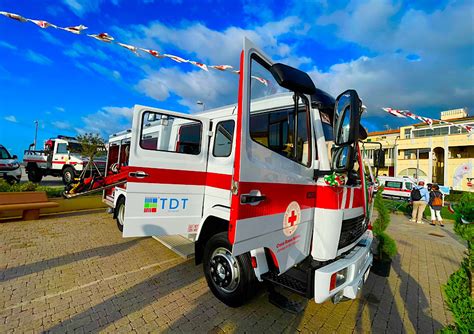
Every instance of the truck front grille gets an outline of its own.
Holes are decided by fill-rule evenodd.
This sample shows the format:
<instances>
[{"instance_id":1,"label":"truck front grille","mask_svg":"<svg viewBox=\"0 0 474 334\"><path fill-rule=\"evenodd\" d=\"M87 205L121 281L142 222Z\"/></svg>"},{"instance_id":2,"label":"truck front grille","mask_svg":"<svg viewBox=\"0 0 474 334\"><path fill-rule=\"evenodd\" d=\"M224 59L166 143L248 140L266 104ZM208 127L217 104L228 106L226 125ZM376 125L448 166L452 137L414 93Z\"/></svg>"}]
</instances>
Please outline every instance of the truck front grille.
<instances>
[{"instance_id":1,"label":"truck front grille","mask_svg":"<svg viewBox=\"0 0 474 334\"><path fill-rule=\"evenodd\" d=\"M344 220L343 219L341 233L338 248L340 249L345 247L356 241L367 229L367 224L365 221L365 216L361 214L361 216L350 219Z\"/></svg>"}]
</instances>

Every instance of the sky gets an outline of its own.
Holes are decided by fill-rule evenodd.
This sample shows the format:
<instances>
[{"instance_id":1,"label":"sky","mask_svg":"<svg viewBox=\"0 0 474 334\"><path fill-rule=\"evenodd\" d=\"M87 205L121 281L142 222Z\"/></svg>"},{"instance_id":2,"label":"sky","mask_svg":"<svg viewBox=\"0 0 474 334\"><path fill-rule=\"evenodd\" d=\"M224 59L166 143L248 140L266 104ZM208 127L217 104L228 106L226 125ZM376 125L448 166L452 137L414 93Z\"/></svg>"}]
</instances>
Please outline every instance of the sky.
<instances>
[{"instance_id":1,"label":"sky","mask_svg":"<svg viewBox=\"0 0 474 334\"><path fill-rule=\"evenodd\" d=\"M362 123L371 131L393 128L413 122L388 115L380 109L387 106L411 111L427 117L438 118L441 110L466 107L474 114L474 4L470 1L442 1L324 0L266 1L104 0L17 0L0 2L0 11L14 12L28 18L45 20L60 26L86 25L88 34L106 32L121 42L209 64L227 64L238 68L243 37L248 37L275 61L291 65L309 73L317 87L335 96L347 89L356 89L367 108ZM183 64L142 54L138 57L128 50L87 37L52 28L42 29L31 23L21 23L0 15L0 143L19 156L34 141L35 119L39 121L38 144L59 134L66 135L95 131L106 138L111 134L130 127L133 106L137 104L190 113L201 111L203 107L195 102L202 101L206 109L237 102L238 75L216 71L204 71L190 64Z\"/></svg>"}]
</instances>

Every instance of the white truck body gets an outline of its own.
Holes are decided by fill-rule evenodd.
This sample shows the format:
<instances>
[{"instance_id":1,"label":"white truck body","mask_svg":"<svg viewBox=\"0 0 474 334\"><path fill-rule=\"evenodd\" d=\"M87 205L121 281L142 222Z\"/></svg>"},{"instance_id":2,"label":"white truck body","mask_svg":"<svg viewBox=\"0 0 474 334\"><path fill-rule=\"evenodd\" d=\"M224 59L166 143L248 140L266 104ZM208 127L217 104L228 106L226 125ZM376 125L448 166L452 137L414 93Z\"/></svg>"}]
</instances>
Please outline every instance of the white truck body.
<instances>
[{"instance_id":1,"label":"white truck body","mask_svg":"<svg viewBox=\"0 0 474 334\"><path fill-rule=\"evenodd\" d=\"M51 139L45 142L45 150L25 150L23 159L30 182L39 182L43 176L49 175L62 177L65 184L70 183L87 165L88 159L82 156L78 153L71 152L70 147L79 144L76 140L70 137L58 136L57 138ZM95 162L99 169L103 171L105 167L105 160L97 159Z\"/></svg>"},{"instance_id":2,"label":"white truck body","mask_svg":"<svg viewBox=\"0 0 474 334\"><path fill-rule=\"evenodd\" d=\"M204 269L210 288L218 298L230 305L225 295L234 293L226 279L206 272L206 246L216 232L226 232L232 255L215 254L208 267L234 277L231 270L225 271L222 266L213 267L214 260L225 258L235 265L246 253L252 257L252 270L257 280L275 282L309 261L314 267L305 270L309 277L304 294L320 303L332 297L336 302L343 297L354 298L367 278L372 261L371 251L372 233L368 228L370 216L365 179L359 152L357 160L358 167L352 175L355 181L334 188L325 183L323 178L331 169L328 147L329 138L325 137L321 116L322 110L304 101L311 101L311 96L303 97L297 112L292 109L294 104L293 95L288 93L259 98L253 96L250 62L257 57L260 65L271 66L272 62L246 39L243 55L241 81L238 107L230 106L192 115L137 105L134 109L132 129L119 140L131 136L128 180L125 188L117 188L108 200L117 209L117 203L123 201L122 219L124 237L175 235L195 236L196 263L204 262ZM283 137L293 141L289 144L282 140Z\"/></svg>"}]
</instances>

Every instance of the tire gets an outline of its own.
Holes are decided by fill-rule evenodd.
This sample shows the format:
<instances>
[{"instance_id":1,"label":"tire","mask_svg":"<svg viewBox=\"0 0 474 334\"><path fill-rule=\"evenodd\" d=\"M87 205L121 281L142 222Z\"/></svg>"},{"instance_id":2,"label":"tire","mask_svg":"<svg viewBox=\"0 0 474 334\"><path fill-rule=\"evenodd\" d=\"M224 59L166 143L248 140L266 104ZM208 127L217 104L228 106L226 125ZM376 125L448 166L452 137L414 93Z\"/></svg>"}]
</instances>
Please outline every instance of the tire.
<instances>
[{"instance_id":1,"label":"tire","mask_svg":"<svg viewBox=\"0 0 474 334\"><path fill-rule=\"evenodd\" d=\"M75 175L75 170L73 167L67 166L69 167L65 167L62 172L62 178L64 185L68 185L74 181Z\"/></svg>"},{"instance_id":2,"label":"tire","mask_svg":"<svg viewBox=\"0 0 474 334\"><path fill-rule=\"evenodd\" d=\"M31 166L27 167L27 172L28 180L31 182L37 183L41 182L43 176L40 169L36 166Z\"/></svg>"},{"instance_id":3,"label":"tire","mask_svg":"<svg viewBox=\"0 0 474 334\"><path fill-rule=\"evenodd\" d=\"M231 253L231 246L227 237L227 232L222 232L212 236L208 241L205 246L203 257L203 268L207 283L210 289L217 298L225 304L231 307L237 307L243 305L255 296L257 289L257 280L254 274L251 262L250 255L247 253L234 257Z\"/></svg>"},{"instance_id":4,"label":"tire","mask_svg":"<svg viewBox=\"0 0 474 334\"><path fill-rule=\"evenodd\" d=\"M123 232L123 227L125 208L125 198L121 196L117 202L114 213L114 215L116 219L117 226L120 232Z\"/></svg>"}]
</instances>

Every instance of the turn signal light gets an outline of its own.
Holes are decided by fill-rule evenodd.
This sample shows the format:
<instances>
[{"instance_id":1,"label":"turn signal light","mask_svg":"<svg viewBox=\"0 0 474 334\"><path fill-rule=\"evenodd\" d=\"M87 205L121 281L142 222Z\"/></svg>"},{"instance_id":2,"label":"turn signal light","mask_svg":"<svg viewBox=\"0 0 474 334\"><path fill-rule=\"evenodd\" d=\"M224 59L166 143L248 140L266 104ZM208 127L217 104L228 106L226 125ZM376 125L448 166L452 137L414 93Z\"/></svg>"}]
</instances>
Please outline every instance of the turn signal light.
<instances>
[{"instance_id":1,"label":"turn signal light","mask_svg":"<svg viewBox=\"0 0 474 334\"><path fill-rule=\"evenodd\" d=\"M256 257L252 256L251 259L252 268L255 268L253 269L257 268L257 262Z\"/></svg>"},{"instance_id":2,"label":"turn signal light","mask_svg":"<svg viewBox=\"0 0 474 334\"><path fill-rule=\"evenodd\" d=\"M341 270L332 274L331 276L330 283L329 291L331 291L343 284L346 280L347 276L347 268L345 268Z\"/></svg>"}]
</instances>

